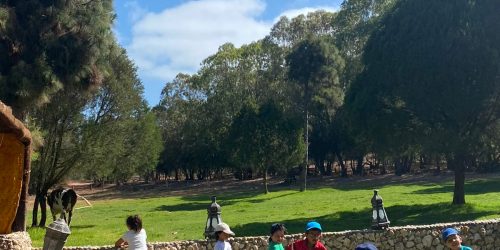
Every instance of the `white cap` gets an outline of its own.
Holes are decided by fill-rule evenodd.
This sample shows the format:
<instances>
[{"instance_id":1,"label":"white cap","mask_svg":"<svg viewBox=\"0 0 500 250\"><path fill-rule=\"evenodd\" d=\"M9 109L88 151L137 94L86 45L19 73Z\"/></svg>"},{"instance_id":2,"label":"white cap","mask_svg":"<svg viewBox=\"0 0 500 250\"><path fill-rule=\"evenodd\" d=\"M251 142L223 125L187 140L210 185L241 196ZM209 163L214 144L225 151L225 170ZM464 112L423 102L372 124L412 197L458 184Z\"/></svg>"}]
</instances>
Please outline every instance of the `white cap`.
<instances>
[{"instance_id":1,"label":"white cap","mask_svg":"<svg viewBox=\"0 0 500 250\"><path fill-rule=\"evenodd\" d=\"M215 232L219 232L221 231L225 233L233 236L235 235L233 231L231 231L230 226L225 223L221 223L215 226Z\"/></svg>"}]
</instances>

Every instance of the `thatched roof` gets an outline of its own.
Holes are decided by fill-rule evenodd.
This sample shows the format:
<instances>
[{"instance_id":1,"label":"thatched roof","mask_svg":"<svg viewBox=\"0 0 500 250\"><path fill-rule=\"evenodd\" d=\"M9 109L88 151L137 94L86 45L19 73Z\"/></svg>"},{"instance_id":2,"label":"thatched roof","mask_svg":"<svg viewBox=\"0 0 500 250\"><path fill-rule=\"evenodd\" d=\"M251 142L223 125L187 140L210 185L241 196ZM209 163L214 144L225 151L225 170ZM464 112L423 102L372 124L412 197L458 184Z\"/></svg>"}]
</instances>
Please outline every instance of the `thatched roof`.
<instances>
[{"instance_id":1,"label":"thatched roof","mask_svg":"<svg viewBox=\"0 0 500 250\"><path fill-rule=\"evenodd\" d=\"M29 145L31 141L31 134L29 130L22 124L22 122L15 118L15 117L12 113L12 109L0 101L0 133L11 133L15 135L24 145Z\"/></svg>"}]
</instances>

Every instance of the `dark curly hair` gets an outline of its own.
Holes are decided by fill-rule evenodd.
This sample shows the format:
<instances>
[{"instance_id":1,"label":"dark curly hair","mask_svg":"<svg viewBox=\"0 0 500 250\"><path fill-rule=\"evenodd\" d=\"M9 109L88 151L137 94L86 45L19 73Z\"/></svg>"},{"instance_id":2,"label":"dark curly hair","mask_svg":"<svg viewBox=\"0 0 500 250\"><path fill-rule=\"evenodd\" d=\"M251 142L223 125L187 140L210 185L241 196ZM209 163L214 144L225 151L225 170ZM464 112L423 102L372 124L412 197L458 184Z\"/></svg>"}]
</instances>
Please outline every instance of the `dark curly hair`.
<instances>
[{"instance_id":1,"label":"dark curly hair","mask_svg":"<svg viewBox=\"0 0 500 250\"><path fill-rule=\"evenodd\" d=\"M284 224L280 223L275 223L271 225L270 233L269 242L273 241L272 240L271 238L274 233L278 231L283 231L285 234L287 231L287 230Z\"/></svg>"},{"instance_id":2,"label":"dark curly hair","mask_svg":"<svg viewBox=\"0 0 500 250\"><path fill-rule=\"evenodd\" d=\"M220 234L224 232L222 231L218 231L214 233L214 236L217 241L221 240L220 239Z\"/></svg>"},{"instance_id":3,"label":"dark curly hair","mask_svg":"<svg viewBox=\"0 0 500 250\"><path fill-rule=\"evenodd\" d=\"M141 231L142 227L142 221L139 215L135 215L131 216L127 216L129 217L126 219L126 224L129 228L137 233L137 232Z\"/></svg>"}]
</instances>

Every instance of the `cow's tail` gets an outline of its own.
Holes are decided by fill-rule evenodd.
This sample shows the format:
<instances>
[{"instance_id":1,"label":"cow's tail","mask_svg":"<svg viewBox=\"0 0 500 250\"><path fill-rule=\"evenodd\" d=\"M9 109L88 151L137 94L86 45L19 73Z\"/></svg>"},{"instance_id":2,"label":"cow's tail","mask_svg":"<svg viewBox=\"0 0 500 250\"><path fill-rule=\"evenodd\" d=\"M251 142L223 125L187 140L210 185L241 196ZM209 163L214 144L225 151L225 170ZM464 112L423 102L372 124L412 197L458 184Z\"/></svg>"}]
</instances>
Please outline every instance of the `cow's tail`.
<instances>
[{"instance_id":1,"label":"cow's tail","mask_svg":"<svg viewBox=\"0 0 500 250\"><path fill-rule=\"evenodd\" d=\"M83 196L77 194L77 196L83 199L87 204L87 206L76 208L75 207L75 211L76 209L80 209L85 208L92 207L92 204Z\"/></svg>"}]
</instances>

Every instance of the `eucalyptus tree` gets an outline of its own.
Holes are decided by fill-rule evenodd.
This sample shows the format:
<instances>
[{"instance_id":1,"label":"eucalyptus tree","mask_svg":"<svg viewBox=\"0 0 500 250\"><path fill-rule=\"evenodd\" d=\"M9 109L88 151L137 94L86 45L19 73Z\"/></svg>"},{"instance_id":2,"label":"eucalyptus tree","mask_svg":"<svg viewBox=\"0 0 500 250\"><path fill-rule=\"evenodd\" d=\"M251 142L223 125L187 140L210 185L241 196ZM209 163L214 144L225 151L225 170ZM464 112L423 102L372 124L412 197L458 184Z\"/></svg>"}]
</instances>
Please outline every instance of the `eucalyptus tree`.
<instances>
[{"instance_id":1,"label":"eucalyptus tree","mask_svg":"<svg viewBox=\"0 0 500 250\"><path fill-rule=\"evenodd\" d=\"M205 161L214 169L218 163L220 169L223 166L240 168L242 166L232 166L231 162L226 161L231 148L227 146L226 139L233 122L245 103L253 103L259 106L271 99L277 100L281 102L286 99L286 93L282 87L284 86L281 55L279 50L275 50L276 46L265 41L259 41L236 48L231 44L226 44L220 47L219 51L205 60L194 80L206 97L206 101L202 108L205 112L205 133L203 137L206 144L212 145L211 150L217 149L211 153Z\"/></svg>"},{"instance_id":2,"label":"eucalyptus tree","mask_svg":"<svg viewBox=\"0 0 500 250\"><path fill-rule=\"evenodd\" d=\"M309 158L308 153L309 135L309 117L310 107L313 101L325 104L336 100L339 104L343 98L343 94L340 85L340 75L344 66L344 61L340 55L338 49L331 43L327 37L315 38L311 37L298 43L287 57L288 71L288 78L292 83L297 84L300 88L302 99L302 110L305 117L305 136L306 152L304 162L305 167L304 171L304 182L302 188L305 192L307 184L307 167Z\"/></svg>"},{"instance_id":3,"label":"eucalyptus tree","mask_svg":"<svg viewBox=\"0 0 500 250\"><path fill-rule=\"evenodd\" d=\"M285 16L280 17L279 21L272 26L270 33L266 38L280 47L289 50L297 43L312 36L333 36L334 34L333 23L336 17L337 13L333 12L329 12L322 10L317 10L319 11L311 12L305 15L302 14L291 19Z\"/></svg>"},{"instance_id":4,"label":"eucalyptus tree","mask_svg":"<svg viewBox=\"0 0 500 250\"><path fill-rule=\"evenodd\" d=\"M233 118L240 108L241 101L250 88L245 86L245 81L255 81L240 68L246 64L241 61L241 50L228 43L221 46L217 53L206 58L197 74L192 75L179 74L174 81L167 83L162 92L161 102L155 109L158 114L163 132L165 146L159 168L165 172L176 171L176 178L181 168L190 173L195 168L219 170L226 164L225 149L223 142Z\"/></svg>"},{"instance_id":5,"label":"eucalyptus tree","mask_svg":"<svg viewBox=\"0 0 500 250\"><path fill-rule=\"evenodd\" d=\"M363 66L361 60L364 50L366 42L371 34L378 28L378 24L383 16L392 9L397 0L345 0L341 5L339 10L333 15L329 24L333 41L343 59L345 60L345 65L344 69L340 74L340 81L341 87L344 93L362 70ZM356 159L358 163L358 167L355 173L361 173L360 168L363 158L372 148L365 137L357 136L350 127L356 124L350 124L343 114L339 116L336 112L329 116L321 115L322 119L317 120L318 125L313 125L311 146L311 150L315 157L320 160L325 157L325 151L331 156L335 155L341 167L343 173L345 174L346 168L344 164L346 157L351 160ZM330 128L325 130L325 125Z\"/></svg>"},{"instance_id":6,"label":"eucalyptus tree","mask_svg":"<svg viewBox=\"0 0 500 250\"><path fill-rule=\"evenodd\" d=\"M160 102L154 109L158 119L158 123L161 129L163 145L163 150L161 155L160 162L157 169L162 172L167 173L174 171L176 172L176 178L179 178L179 171L182 166L184 155L190 154L188 152L184 153L187 136L183 134L185 130L184 128L189 119L196 119L192 112L193 109L198 108L201 103L193 94L191 83L192 76L185 74L178 74L174 80L166 84L162 91L161 95Z\"/></svg>"},{"instance_id":7,"label":"eucalyptus tree","mask_svg":"<svg viewBox=\"0 0 500 250\"><path fill-rule=\"evenodd\" d=\"M500 57L500 19L498 12L500 5L497 1L443 1L405 0L397 3L393 11L387 14L381 22L379 27L367 43L363 58L365 66L361 75L349 90L346 101L351 113L365 135L378 141L386 141L388 146L387 150L410 150L415 147L426 147L433 144L440 146L434 150L447 156L449 160L448 164L455 171L455 181L453 204L465 204L465 169L472 167L469 160L483 144L485 134L498 124L500 109Z\"/></svg>"},{"instance_id":8,"label":"eucalyptus tree","mask_svg":"<svg viewBox=\"0 0 500 250\"><path fill-rule=\"evenodd\" d=\"M160 123L164 131L165 149L160 166L166 172L180 168L190 171L197 169L204 172L202 177L213 171L219 172L223 169L236 168L242 168L241 164L236 166L234 161L229 161L232 148L227 142L227 138L233 126L233 122L245 104L252 103L258 106L273 100L279 103L284 110L291 110L293 106L288 97L289 93L285 81L286 73L283 69L283 58L282 51L277 49L277 45L266 40L260 40L237 48L228 43L221 46L217 52L204 60L201 68L195 75L186 75L180 74L176 79L165 86L160 104L155 110L159 113Z\"/></svg>"},{"instance_id":9,"label":"eucalyptus tree","mask_svg":"<svg viewBox=\"0 0 500 250\"><path fill-rule=\"evenodd\" d=\"M282 169L300 163L305 147L302 135L301 123L299 117L294 117L294 113L285 113L283 108L278 104L271 100L259 106L249 103L244 106L235 118L231 127L228 138L228 143L232 148L231 153L232 159L236 164L243 165L247 164L258 170L262 171L263 175L264 192L268 194L268 171L272 166L276 169Z\"/></svg>"},{"instance_id":10,"label":"eucalyptus tree","mask_svg":"<svg viewBox=\"0 0 500 250\"><path fill-rule=\"evenodd\" d=\"M334 13L322 11L313 12L291 19L283 17L278 21L272 29L270 34L266 39L274 43L281 49L284 60L286 56L292 53L294 48L302 41L312 38L321 38L327 43L336 45L342 58L347 66L342 66L336 68L339 81L331 86L323 86L316 96L313 99L309 116L310 120L309 129L311 138L309 151L314 159L321 172L326 173L322 168L325 158L332 162L335 156L343 166L342 153L344 149L339 146L344 145L337 139L341 137L347 137L347 135L339 135L340 131L346 132L349 130L344 129L340 129L342 120L333 118L336 116L336 110L342 106L344 93L346 88L355 76L349 76L349 74L356 74L352 61L359 56L349 52L351 43L342 43L344 37L352 33L357 32L354 36L368 35L355 31L354 24L349 24L351 28L344 27L348 24L339 24L344 20L358 18L359 13L351 10L351 5L361 5L355 1L346 1L343 5L342 9ZM289 99L297 104L295 107L299 112L303 107L303 97L300 88L298 89L293 85L288 85L286 89L289 93ZM282 67L284 71L288 71L288 68ZM288 74L285 81L289 80ZM362 5L367 8L366 4Z\"/></svg>"}]
</instances>

